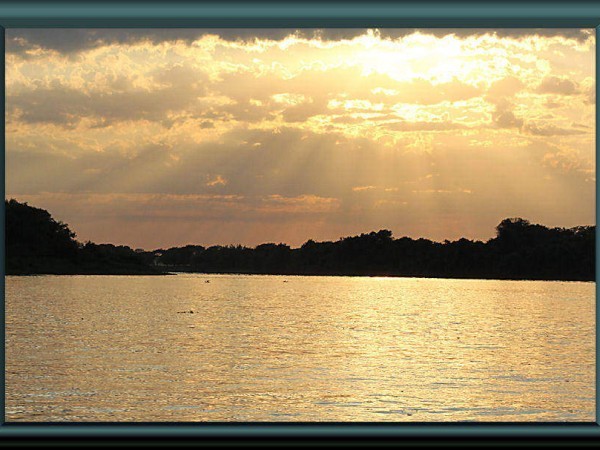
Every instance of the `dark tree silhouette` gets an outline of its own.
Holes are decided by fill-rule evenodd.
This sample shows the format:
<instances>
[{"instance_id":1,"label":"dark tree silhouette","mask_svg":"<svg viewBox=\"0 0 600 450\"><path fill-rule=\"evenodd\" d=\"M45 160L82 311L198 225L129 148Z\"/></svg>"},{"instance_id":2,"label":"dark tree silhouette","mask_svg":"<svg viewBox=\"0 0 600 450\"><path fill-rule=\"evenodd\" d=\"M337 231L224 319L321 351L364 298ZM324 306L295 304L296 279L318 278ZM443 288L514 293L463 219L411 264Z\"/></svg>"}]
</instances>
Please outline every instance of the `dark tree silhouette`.
<instances>
[{"instance_id":1,"label":"dark tree silhouette","mask_svg":"<svg viewBox=\"0 0 600 450\"><path fill-rule=\"evenodd\" d=\"M5 202L6 219L5 223L6 243L6 254L8 258L20 256L33 257L53 256L71 258L77 254L78 244L75 240L76 235L64 223L55 221L48 212L42 209L31 207L26 203L22 204L12 199Z\"/></svg>"},{"instance_id":2,"label":"dark tree silhouette","mask_svg":"<svg viewBox=\"0 0 600 450\"><path fill-rule=\"evenodd\" d=\"M323 242L307 241L300 248L292 249L286 244L265 243L253 248L239 246L210 246L191 245L138 253L128 247L109 244L78 243L66 224L54 220L47 211L11 200L5 201L6 215L6 273L156 273L167 270L213 273L328 275L360 275L467 278L574 280L595 281L595 226L582 226L569 229L544 227L520 218L504 219L496 228L496 236L486 242L462 239L440 243L425 239L400 238L394 239L390 230L384 230Z\"/></svg>"},{"instance_id":3,"label":"dark tree silhouette","mask_svg":"<svg viewBox=\"0 0 600 450\"><path fill-rule=\"evenodd\" d=\"M215 273L301 274L308 275L363 275L465 278L585 280L595 280L595 227L577 227L572 229L552 228L532 224L521 218L503 220L496 228L497 235L486 243L462 238L456 241L435 242L425 239L393 238L391 231L386 230L342 238L335 242L316 242L310 239L299 248L293 249L286 245L270 243L251 248L239 246L194 247L194 254L191 259L180 249L168 249L158 261L175 270Z\"/></svg>"},{"instance_id":4,"label":"dark tree silhouette","mask_svg":"<svg viewBox=\"0 0 600 450\"><path fill-rule=\"evenodd\" d=\"M142 274L158 272L155 268L145 263L142 256L128 247L109 244L98 245L90 242L82 244L75 240L76 235L64 223L54 220L48 212L11 199L5 202L5 220L6 274L68 274L85 273Z\"/></svg>"}]
</instances>

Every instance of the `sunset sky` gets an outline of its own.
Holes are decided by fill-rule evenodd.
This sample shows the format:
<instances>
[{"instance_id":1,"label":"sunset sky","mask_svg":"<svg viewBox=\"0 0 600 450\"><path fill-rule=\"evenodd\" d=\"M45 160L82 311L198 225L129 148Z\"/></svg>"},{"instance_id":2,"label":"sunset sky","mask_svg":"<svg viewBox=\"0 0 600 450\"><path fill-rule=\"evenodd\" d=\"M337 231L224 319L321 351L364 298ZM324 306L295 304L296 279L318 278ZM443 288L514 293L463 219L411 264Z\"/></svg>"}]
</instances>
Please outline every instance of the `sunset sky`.
<instances>
[{"instance_id":1,"label":"sunset sky","mask_svg":"<svg viewBox=\"0 0 600 450\"><path fill-rule=\"evenodd\" d=\"M6 29L6 196L47 210L77 233L79 241L107 242L151 249L185 245L285 243L295 247L309 239L330 240L385 228L400 236L423 237L435 240L466 238L488 240L501 219L517 216L552 227L595 224L595 30L251 30L124 30Z\"/></svg>"}]
</instances>

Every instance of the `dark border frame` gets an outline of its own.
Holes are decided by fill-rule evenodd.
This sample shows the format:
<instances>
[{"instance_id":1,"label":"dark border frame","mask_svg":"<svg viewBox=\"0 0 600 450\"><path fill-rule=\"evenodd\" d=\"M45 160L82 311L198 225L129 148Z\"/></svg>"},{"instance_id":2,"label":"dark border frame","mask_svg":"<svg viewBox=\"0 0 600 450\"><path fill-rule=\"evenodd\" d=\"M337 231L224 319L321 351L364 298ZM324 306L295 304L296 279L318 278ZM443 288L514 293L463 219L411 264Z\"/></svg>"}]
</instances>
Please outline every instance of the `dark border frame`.
<instances>
[{"instance_id":1,"label":"dark border frame","mask_svg":"<svg viewBox=\"0 0 600 450\"><path fill-rule=\"evenodd\" d=\"M0 3L0 46L3 53L5 28L330 28L594 28L598 31L600 24L600 2L577 0L560 4L529 0L521 1L508 0L476 3L469 1L445 2L428 0L393 2L379 0L357 3L306 0L285 2L259 1L248 3L228 0L195 2L182 1L146 3L126 1L60 2L45 3L26 1ZM508 442L557 444L563 442L573 445L576 438L591 442L600 440L599 405L596 400L596 423L420 423L416 424L316 423L200 423L140 423L38 424L6 423L4 419L4 392L5 372L0 373L1 398L0 441L25 441L50 444L58 440L92 444L107 439L151 445L162 443L170 445L192 440L200 444L218 440L222 443L235 441L256 444L264 441L295 444L298 438L309 438L323 443L334 442L351 446L366 441L371 445L392 440L400 444L415 441L448 444L467 439L495 445ZM4 252L4 203L0 209L0 250ZM598 351L600 339L596 332L596 388L598 384ZM600 66L600 50L596 43L596 74ZM0 293L4 299L4 277L1 278ZM1 303L0 314L4 325L4 302ZM4 368L5 354L3 345L0 360ZM0 270L4 275L4 258L0 258ZM0 335L5 343L4 326L1 326ZM5 91L1 90L1 102L5 101ZM596 139L596 161L600 154ZM4 194L4 167L1 188ZM4 83L4 64L0 72ZM600 216L596 207L596 224ZM596 327L599 318L596 306ZM600 118L597 107L596 124ZM596 249L600 241L597 233ZM2 135L6 125L2 122ZM600 273L596 263L596 275Z\"/></svg>"}]
</instances>

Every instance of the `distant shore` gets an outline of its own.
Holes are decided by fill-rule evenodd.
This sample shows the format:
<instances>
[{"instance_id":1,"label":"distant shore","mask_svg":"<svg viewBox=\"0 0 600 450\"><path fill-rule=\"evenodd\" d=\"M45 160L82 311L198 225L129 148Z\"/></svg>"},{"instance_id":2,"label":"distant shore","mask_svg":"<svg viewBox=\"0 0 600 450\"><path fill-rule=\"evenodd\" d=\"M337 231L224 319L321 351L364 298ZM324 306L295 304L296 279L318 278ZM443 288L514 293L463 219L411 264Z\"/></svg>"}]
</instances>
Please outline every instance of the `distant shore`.
<instances>
[{"instance_id":1,"label":"distant shore","mask_svg":"<svg viewBox=\"0 0 600 450\"><path fill-rule=\"evenodd\" d=\"M381 278L404 278L427 279L448 279L463 280L518 281L545 281L568 282L596 282L592 279L564 279L542 278L510 278L488 277L479 277L477 278L465 276L423 276L400 274L390 274L376 273L372 274L358 273L270 273L248 272L199 272L187 270L183 270L174 267L169 269L171 274L185 273L203 275L240 275L273 276L286 276L295 277L310 276L333 277L358 277Z\"/></svg>"},{"instance_id":2,"label":"distant shore","mask_svg":"<svg viewBox=\"0 0 600 450\"><path fill-rule=\"evenodd\" d=\"M485 242L463 238L453 241L436 242L423 238L415 239L407 237L395 238L390 230L381 230L319 243L310 239L297 249L286 244L266 243L252 248L239 245L189 245L148 251L121 245L78 242L67 224L54 220L47 211L11 200L5 201L6 217L6 275L52 274L57 275L162 275L172 272L282 275L329 276L361 276L468 279L571 281L595 281L595 226L581 226L570 228L550 228L519 218L504 218L496 228L496 236Z\"/></svg>"},{"instance_id":3,"label":"distant shore","mask_svg":"<svg viewBox=\"0 0 600 450\"><path fill-rule=\"evenodd\" d=\"M367 274L329 273L325 274L311 273L270 273L248 272L199 272L188 270L181 268L169 268L169 270L164 272L143 273L137 272L92 272L70 273L56 273L52 272L42 273L6 273L6 276L21 276L25 277L34 276L161 276L166 275L175 276L180 274L211 275L233 275L256 276L321 277L391 278L430 279L463 280L502 281L534 281L557 282L576 282L595 283L594 279L561 279L539 278L512 278L482 277L476 278L465 276L421 276L389 274Z\"/></svg>"}]
</instances>

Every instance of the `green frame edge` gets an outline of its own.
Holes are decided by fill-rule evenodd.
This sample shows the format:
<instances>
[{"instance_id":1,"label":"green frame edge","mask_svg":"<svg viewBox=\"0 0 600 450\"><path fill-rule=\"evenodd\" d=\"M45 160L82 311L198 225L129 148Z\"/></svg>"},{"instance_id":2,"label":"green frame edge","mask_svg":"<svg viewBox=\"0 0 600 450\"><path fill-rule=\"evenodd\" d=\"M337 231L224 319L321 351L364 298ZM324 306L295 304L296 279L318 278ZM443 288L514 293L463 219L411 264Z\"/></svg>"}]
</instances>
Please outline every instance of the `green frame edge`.
<instances>
[{"instance_id":1,"label":"green frame edge","mask_svg":"<svg viewBox=\"0 0 600 450\"><path fill-rule=\"evenodd\" d=\"M245 2L227 0L195 2L178 1L146 3L132 1L48 2L4 2L0 4L0 45L4 54L6 29L15 28L387 28L595 28L598 34L600 23L600 3L596 1L549 2L535 1L445 2L428 0L395 2L376 0L372 2L301 1L279 2L267 1ZM49 440L64 439L92 441L107 438L122 440L167 438L174 444L174 439L243 439L247 440L272 439L292 443L298 438L309 438L321 440L367 438L373 443L380 439L406 441L435 439L439 443L467 438L492 443L507 439L517 440L523 443L544 440L549 443L579 438L596 440L600 438L600 409L596 393L596 422L582 423L325 423L78 423L10 423L5 421L5 370L0 373L1 398L0 441L23 439ZM0 210L0 251L4 254L4 202ZM0 313L2 319L1 336L5 343L5 310L2 302ZM598 385L598 351L600 339L596 332L596 392ZM5 190L5 158L2 158L2 192ZM600 50L596 44L596 74L600 67ZM3 275L0 290L4 299L5 279ZM5 349L3 345L0 360L4 368ZM600 112L596 107L596 127L600 119ZM0 269L4 275L4 256L0 261ZM596 328L600 319L596 302ZM1 90L1 101L5 105L5 91ZM596 251L596 275L600 274ZM596 161L600 154L596 138ZM3 64L1 71L3 84L5 68ZM600 215L596 206L596 223ZM596 234L596 250L600 239ZM596 205L599 192L596 184ZM1 152L5 155L4 139ZM2 135L6 125L2 122Z\"/></svg>"}]
</instances>

